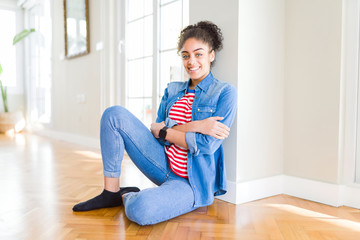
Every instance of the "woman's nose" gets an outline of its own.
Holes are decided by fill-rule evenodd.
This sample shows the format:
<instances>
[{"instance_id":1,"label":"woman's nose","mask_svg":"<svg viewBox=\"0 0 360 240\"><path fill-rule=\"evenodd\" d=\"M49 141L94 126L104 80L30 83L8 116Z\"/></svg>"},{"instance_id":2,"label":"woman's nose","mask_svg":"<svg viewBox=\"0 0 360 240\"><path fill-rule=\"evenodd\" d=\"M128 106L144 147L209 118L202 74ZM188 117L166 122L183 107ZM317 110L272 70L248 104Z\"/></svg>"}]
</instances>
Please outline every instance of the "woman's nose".
<instances>
[{"instance_id":1,"label":"woman's nose","mask_svg":"<svg viewBox=\"0 0 360 240\"><path fill-rule=\"evenodd\" d=\"M188 62L189 64L193 64L195 61L194 57L191 57L190 55Z\"/></svg>"}]
</instances>

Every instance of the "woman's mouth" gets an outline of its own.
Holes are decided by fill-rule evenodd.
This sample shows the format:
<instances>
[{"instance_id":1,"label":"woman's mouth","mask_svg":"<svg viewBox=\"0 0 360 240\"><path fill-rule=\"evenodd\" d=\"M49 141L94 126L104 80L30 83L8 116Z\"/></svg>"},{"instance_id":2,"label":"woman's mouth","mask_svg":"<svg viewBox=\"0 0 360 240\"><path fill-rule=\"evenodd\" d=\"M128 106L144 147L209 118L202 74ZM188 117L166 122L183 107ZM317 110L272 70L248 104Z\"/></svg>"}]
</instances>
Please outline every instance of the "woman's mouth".
<instances>
[{"instance_id":1,"label":"woman's mouth","mask_svg":"<svg viewBox=\"0 0 360 240\"><path fill-rule=\"evenodd\" d=\"M188 68L190 72L194 72L200 69L200 67L191 67L193 68Z\"/></svg>"}]
</instances>

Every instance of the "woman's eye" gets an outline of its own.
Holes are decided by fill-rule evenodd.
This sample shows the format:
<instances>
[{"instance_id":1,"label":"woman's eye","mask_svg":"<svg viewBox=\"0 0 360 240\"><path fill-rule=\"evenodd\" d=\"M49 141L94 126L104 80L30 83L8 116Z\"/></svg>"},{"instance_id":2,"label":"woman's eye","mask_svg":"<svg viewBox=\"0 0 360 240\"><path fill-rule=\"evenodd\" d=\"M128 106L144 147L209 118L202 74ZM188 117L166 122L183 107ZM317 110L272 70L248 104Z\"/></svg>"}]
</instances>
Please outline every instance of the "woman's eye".
<instances>
[{"instance_id":1,"label":"woman's eye","mask_svg":"<svg viewBox=\"0 0 360 240\"><path fill-rule=\"evenodd\" d=\"M184 59L188 59L190 57L187 55L183 55L182 58Z\"/></svg>"},{"instance_id":2,"label":"woman's eye","mask_svg":"<svg viewBox=\"0 0 360 240\"><path fill-rule=\"evenodd\" d=\"M199 53L195 55L198 57L200 57L204 54Z\"/></svg>"}]
</instances>

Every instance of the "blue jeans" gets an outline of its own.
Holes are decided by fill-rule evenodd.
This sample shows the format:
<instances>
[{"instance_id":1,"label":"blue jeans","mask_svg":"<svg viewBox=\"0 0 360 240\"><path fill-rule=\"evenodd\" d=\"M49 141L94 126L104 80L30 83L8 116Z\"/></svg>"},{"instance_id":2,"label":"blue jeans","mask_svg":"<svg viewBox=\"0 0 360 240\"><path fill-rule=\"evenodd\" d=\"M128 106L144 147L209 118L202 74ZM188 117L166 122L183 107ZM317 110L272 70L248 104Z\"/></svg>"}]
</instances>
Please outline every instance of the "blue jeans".
<instances>
[{"instance_id":1,"label":"blue jeans","mask_svg":"<svg viewBox=\"0 0 360 240\"><path fill-rule=\"evenodd\" d=\"M125 213L130 220L142 225L155 224L175 217L194 210L194 195L188 180L178 176L171 171L164 148L155 138L145 125L126 109L120 106L114 106L107 109L103 114L101 121L100 143L103 162L103 171L105 177L109 177L118 178L121 173L121 165L125 149L129 156L134 163L151 181L155 183L158 187L146 189L136 193L130 193L124 196L124 201Z\"/></svg>"}]
</instances>

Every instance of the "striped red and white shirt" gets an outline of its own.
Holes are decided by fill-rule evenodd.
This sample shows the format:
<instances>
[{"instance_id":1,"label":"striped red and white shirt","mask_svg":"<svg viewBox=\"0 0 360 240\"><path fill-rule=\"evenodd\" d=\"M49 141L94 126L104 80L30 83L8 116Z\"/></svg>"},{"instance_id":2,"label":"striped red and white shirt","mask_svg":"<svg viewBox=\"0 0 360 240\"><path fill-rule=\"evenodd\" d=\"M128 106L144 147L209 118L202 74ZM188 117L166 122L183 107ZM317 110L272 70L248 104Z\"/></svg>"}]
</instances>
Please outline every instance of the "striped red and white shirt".
<instances>
[{"instance_id":1,"label":"striped red and white shirt","mask_svg":"<svg viewBox=\"0 0 360 240\"><path fill-rule=\"evenodd\" d=\"M191 122L192 114L192 106L194 99L195 94L195 90L189 90L186 94L172 106L169 112L169 116L172 120L176 121L179 126L186 123ZM188 178L187 169L187 149L175 144L169 146L165 146L165 150L169 160L170 167L174 173L181 177Z\"/></svg>"}]
</instances>

